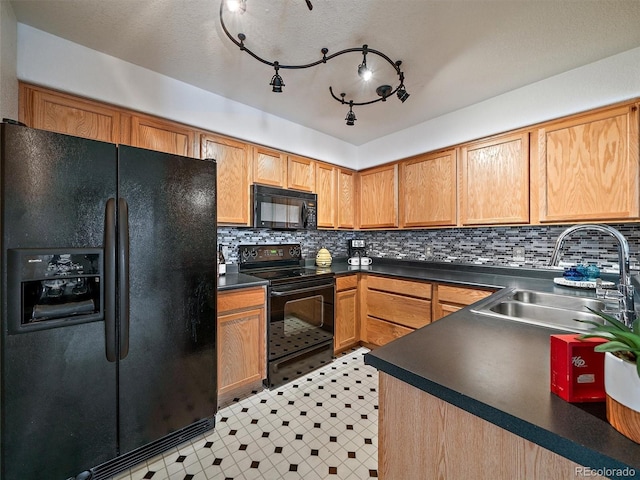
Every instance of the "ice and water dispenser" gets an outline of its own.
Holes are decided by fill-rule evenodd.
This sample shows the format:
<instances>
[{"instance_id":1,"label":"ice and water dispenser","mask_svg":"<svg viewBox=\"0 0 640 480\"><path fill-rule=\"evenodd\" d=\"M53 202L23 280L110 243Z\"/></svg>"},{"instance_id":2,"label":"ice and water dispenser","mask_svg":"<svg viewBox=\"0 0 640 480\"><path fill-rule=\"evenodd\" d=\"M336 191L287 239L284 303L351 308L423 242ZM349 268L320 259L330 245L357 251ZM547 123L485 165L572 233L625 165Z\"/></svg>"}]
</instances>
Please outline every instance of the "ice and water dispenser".
<instances>
[{"instance_id":1,"label":"ice and water dispenser","mask_svg":"<svg viewBox=\"0 0 640 480\"><path fill-rule=\"evenodd\" d=\"M42 250L32 249L10 249L8 253L8 316L9 333L24 333L32 331L71 325L103 319L103 266L102 249L77 249L71 248Z\"/></svg>"}]
</instances>

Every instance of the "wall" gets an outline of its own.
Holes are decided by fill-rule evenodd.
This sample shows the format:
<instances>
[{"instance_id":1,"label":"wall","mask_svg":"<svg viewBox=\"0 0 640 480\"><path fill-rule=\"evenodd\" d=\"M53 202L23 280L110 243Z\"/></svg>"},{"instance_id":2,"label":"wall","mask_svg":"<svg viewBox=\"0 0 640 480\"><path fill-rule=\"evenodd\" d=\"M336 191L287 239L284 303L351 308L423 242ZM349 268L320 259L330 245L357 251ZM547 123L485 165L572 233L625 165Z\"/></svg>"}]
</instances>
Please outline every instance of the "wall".
<instances>
[{"instance_id":1,"label":"wall","mask_svg":"<svg viewBox=\"0 0 640 480\"><path fill-rule=\"evenodd\" d=\"M640 47L630 50L529 85L376 140L358 147L358 164L360 169L426 152L576 113L640 96Z\"/></svg>"},{"instance_id":2,"label":"wall","mask_svg":"<svg viewBox=\"0 0 640 480\"><path fill-rule=\"evenodd\" d=\"M219 227L218 232L218 242L224 245L227 262L237 263L237 252L239 244L300 243L303 248L303 257L313 260L320 247L328 248L334 258L347 257L347 240L354 238L364 238L367 246L367 252L370 256L396 259L478 264L500 266L521 266L535 268L547 268L557 238L566 226L530 226L524 227L492 227L397 231L345 231L279 232L257 229ZM595 264L606 270L617 269L618 263L617 247L611 236L593 232L579 232L565 242L560 262ZM632 268L639 269L640 224L611 225L627 238L630 245ZM513 261L513 249L517 246L525 247L525 261ZM428 259L425 255L426 245L432 246L433 256Z\"/></svg>"},{"instance_id":3,"label":"wall","mask_svg":"<svg viewBox=\"0 0 640 480\"><path fill-rule=\"evenodd\" d=\"M18 24L18 79L25 81L184 123L189 125L252 142L315 158L355 169L356 147L347 143L316 131L228 99L88 48L23 24Z\"/></svg>"},{"instance_id":4,"label":"wall","mask_svg":"<svg viewBox=\"0 0 640 480\"><path fill-rule=\"evenodd\" d=\"M16 75L17 63L17 25L16 18L11 5L8 0L2 0L0 3L0 56L1 60L0 65L0 118L5 118L18 119L18 84Z\"/></svg>"},{"instance_id":5,"label":"wall","mask_svg":"<svg viewBox=\"0 0 640 480\"><path fill-rule=\"evenodd\" d=\"M34 83L138 110L250 141L344 166L360 169L523 126L627 99L640 95L640 47L487 100L357 147L304 127L221 97L19 23L18 28L18 78Z\"/></svg>"}]
</instances>

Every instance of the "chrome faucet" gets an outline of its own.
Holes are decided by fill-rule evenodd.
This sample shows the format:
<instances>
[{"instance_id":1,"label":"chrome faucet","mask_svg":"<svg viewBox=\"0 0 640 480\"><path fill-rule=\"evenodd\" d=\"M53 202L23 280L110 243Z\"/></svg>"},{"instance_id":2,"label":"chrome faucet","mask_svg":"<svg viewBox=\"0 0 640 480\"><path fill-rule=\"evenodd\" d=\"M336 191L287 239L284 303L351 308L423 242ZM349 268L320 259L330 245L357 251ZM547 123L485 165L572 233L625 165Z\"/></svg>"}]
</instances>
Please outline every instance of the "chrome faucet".
<instances>
[{"instance_id":1,"label":"chrome faucet","mask_svg":"<svg viewBox=\"0 0 640 480\"><path fill-rule=\"evenodd\" d=\"M631 327L636 317L634 302L634 288L631 282L629 245L625 237L617 230L607 225L595 224L585 224L583 225L575 225L568 228L559 235L551 258L550 265L553 266L557 264L560 255L560 251L565 240L568 236L577 231L588 230L594 230L599 232L608 234L614 238L618 244L618 255L620 278L618 286L620 307L619 317L627 326Z\"/></svg>"}]
</instances>

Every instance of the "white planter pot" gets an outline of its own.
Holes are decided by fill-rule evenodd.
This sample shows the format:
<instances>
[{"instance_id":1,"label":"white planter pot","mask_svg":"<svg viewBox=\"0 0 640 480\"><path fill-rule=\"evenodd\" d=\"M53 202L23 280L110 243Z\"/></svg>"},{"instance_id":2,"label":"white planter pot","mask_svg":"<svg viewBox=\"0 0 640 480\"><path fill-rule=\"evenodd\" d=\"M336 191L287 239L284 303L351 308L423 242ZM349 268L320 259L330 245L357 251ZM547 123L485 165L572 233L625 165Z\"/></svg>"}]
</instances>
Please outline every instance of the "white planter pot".
<instances>
[{"instance_id":1,"label":"white planter pot","mask_svg":"<svg viewBox=\"0 0 640 480\"><path fill-rule=\"evenodd\" d=\"M640 380L635 365L619 358L608 351L605 355L605 390L607 397L607 418L610 424L621 433L636 442L640 444Z\"/></svg>"}]
</instances>

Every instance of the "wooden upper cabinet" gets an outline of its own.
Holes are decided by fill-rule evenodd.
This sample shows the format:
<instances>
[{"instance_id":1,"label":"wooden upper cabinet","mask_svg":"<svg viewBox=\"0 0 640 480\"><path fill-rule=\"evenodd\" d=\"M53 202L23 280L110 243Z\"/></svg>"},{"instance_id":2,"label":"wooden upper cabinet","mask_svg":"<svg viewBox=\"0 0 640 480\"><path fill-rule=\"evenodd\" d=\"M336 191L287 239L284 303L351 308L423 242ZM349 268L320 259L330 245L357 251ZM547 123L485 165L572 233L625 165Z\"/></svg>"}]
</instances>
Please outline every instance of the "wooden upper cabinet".
<instances>
[{"instance_id":1,"label":"wooden upper cabinet","mask_svg":"<svg viewBox=\"0 0 640 480\"><path fill-rule=\"evenodd\" d=\"M337 193L336 185L337 181L337 168L331 165L316 162L315 189L318 198L317 201L317 226L323 228L332 228L336 227Z\"/></svg>"},{"instance_id":2,"label":"wooden upper cabinet","mask_svg":"<svg viewBox=\"0 0 640 480\"><path fill-rule=\"evenodd\" d=\"M500 136L484 141L464 145L461 149L461 216L463 225L481 225L523 223L529 223L529 132L524 132Z\"/></svg>"},{"instance_id":3,"label":"wooden upper cabinet","mask_svg":"<svg viewBox=\"0 0 640 480\"><path fill-rule=\"evenodd\" d=\"M249 199L250 177L250 148L248 144L227 138L208 134L201 134L201 158L212 158L216 160L217 166L217 219L219 224L250 225L250 203Z\"/></svg>"},{"instance_id":4,"label":"wooden upper cabinet","mask_svg":"<svg viewBox=\"0 0 640 480\"><path fill-rule=\"evenodd\" d=\"M289 155L287 161L287 188L311 192L315 191L315 178L316 174L315 167L315 161L301 157Z\"/></svg>"},{"instance_id":5,"label":"wooden upper cabinet","mask_svg":"<svg viewBox=\"0 0 640 480\"><path fill-rule=\"evenodd\" d=\"M360 220L360 228L393 228L398 227L398 164L396 163L366 170L359 173L360 183L360 204L359 208Z\"/></svg>"},{"instance_id":6,"label":"wooden upper cabinet","mask_svg":"<svg viewBox=\"0 0 640 480\"><path fill-rule=\"evenodd\" d=\"M639 186L638 105L627 105L620 107L605 109L578 117L574 117L543 127L538 131L539 213L541 222L553 222L630 219L639 217Z\"/></svg>"},{"instance_id":7,"label":"wooden upper cabinet","mask_svg":"<svg viewBox=\"0 0 640 480\"><path fill-rule=\"evenodd\" d=\"M141 115L132 115L131 120L131 145L138 147L173 154L192 157L194 156L194 147L195 131L189 127L169 121L166 121Z\"/></svg>"},{"instance_id":8,"label":"wooden upper cabinet","mask_svg":"<svg viewBox=\"0 0 640 480\"><path fill-rule=\"evenodd\" d=\"M457 222L457 158L455 148L443 152L424 155L404 161L400 163L400 194L399 198L401 215L400 227L454 226Z\"/></svg>"},{"instance_id":9,"label":"wooden upper cabinet","mask_svg":"<svg viewBox=\"0 0 640 480\"><path fill-rule=\"evenodd\" d=\"M272 150L264 147L254 146L252 150L253 154L253 181L259 184L268 185L277 187L286 188L287 184L287 160L284 154L276 150Z\"/></svg>"},{"instance_id":10,"label":"wooden upper cabinet","mask_svg":"<svg viewBox=\"0 0 640 480\"><path fill-rule=\"evenodd\" d=\"M356 225L357 194L356 187L356 172L351 170L337 168L337 228L354 229Z\"/></svg>"},{"instance_id":11,"label":"wooden upper cabinet","mask_svg":"<svg viewBox=\"0 0 640 480\"><path fill-rule=\"evenodd\" d=\"M31 127L91 139L114 143L118 143L120 139L120 113L117 109L108 107L99 103L49 90L42 89L20 84L20 120Z\"/></svg>"}]
</instances>

